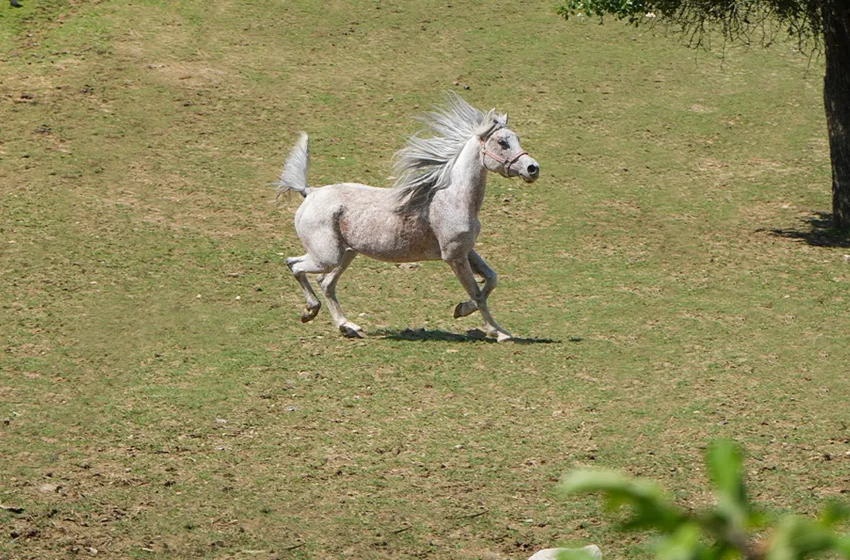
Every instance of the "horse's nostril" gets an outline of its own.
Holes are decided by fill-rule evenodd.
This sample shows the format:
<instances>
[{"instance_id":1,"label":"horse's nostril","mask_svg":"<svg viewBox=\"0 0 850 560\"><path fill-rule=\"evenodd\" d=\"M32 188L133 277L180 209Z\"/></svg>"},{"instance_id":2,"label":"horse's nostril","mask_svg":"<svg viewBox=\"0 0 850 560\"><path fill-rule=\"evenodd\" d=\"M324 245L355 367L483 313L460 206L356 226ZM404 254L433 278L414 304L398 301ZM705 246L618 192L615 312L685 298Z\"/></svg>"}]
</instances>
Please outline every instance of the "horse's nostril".
<instances>
[{"instance_id":1,"label":"horse's nostril","mask_svg":"<svg viewBox=\"0 0 850 560\"><path fill-rule=\"evenodd\" d=\"M529 165L527 169L528 173L533 175L539 172L539 168L537 165L531 164L533 165Z\"/></svg>"}]
</instances>

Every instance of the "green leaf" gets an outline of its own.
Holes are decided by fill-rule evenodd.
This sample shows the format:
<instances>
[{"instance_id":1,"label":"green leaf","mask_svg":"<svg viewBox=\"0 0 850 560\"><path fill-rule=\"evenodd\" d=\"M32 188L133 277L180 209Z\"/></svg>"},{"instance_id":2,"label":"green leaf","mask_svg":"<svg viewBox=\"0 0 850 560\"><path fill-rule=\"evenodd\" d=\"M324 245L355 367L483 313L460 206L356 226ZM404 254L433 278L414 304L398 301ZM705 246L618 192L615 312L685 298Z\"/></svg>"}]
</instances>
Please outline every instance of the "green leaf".
<instances>
[{"instance_id":1,"label":"green leaf","mask_svg":"<svg viewBox=\"0 0 850 560\"><path fill-rule=\"evenodd\" d=\"M563 479L559 486L559 491L569 494L592 492L600 492L604 494L608 508L614 510L626 505L631 506L632 516L623 524L623 528L629 530L649 528L671 531L686 520L687 516L666 500L661 487L652 482L633 478L611 471L578 471Z\"/></svg>"},{"instance_id":2,"label":"green leaf","mask_svg":"<svg viewBox=\"0 0 850 560\"><path fill-rule=\"evenodd\" d=\"M766 560L801 560L806 557L826 551L833 550L841 551L846 555L843 547L846 543L839 539L831 529L806 517L794 515L783 517L779 522L770 542L766 556Z\"/></svg>"},{"instance_id":3,"label":"green leaf","mask_svg":"<svg viewBox=\"0 0 850 560\"><path fill-rule=\"evenodd\" d=\"M636 479L615 471L603 470L583 470L574 472L563 478L557 489L568 494L600 491L634 496L637 499L660 499L663 495L661 488L654 482Z\"/></svg>"},{"instance_id":4,"label":"green leaf","mask_svg":"<svg viewBox=\"0 0 850 560\"><path fill-rule=\"evenodd\" d=\"M685 523L668 536L659 539L656 547L658 560L699 560L703 555L703 547L700 541L701 536L699 527L693 523Z\"/></svg>"},{"instance_id":5,"label":"green leaf","mask_svg":"<svg viewBox=\"0 0 850 560\"><path fill-rule=\"evenodd\" d=\"M717 441L710 447L707 457L707 464L710 475L718 491L718 510L725 520L733 526L735 531L743 531L749 523L749 509L743 477L743 457L739 446L730 440L722 439Z\"/></svg>"},{"instance_id":6,"label":"green leaf","mask_svg":"<svg viewBox=\"0 0 850 560\"><path fill-rule=\"evenodd\" d=\"M842 536L836 538L834 544L835 550L845 558L850 559L850 536Z\"/></svg>"},{"instance_id":7,"label":"green leaf","mask_svg":"<svg viewBox=\"0 0 850 560\"><path fill-rule=\"evenodd\" d=\"M822 525L829 527L833 526L850 518L850 507L846 504L835 500L831 500L824 505L820 513L819 519Z\"/></svg>"}]
</instances>

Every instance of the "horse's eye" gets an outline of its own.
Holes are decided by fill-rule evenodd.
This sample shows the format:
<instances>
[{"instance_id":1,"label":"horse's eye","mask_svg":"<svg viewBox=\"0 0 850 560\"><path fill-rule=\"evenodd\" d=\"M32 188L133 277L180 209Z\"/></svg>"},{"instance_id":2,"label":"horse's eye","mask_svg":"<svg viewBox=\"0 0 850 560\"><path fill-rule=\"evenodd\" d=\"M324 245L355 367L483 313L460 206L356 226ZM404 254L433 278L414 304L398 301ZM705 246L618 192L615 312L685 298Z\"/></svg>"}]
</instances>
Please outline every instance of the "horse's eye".
<instances>
[{"instance_id":1,"label":"horse's eye","mask_svg":"<svg viewBox=\"0 0 850 560\"><path fill-rule=\"evenodd\" d=\"M507 149L509 148L509 144L506 140L502 139L498 140L498 142L501 148Z\"/></svg>"}]
</instances>

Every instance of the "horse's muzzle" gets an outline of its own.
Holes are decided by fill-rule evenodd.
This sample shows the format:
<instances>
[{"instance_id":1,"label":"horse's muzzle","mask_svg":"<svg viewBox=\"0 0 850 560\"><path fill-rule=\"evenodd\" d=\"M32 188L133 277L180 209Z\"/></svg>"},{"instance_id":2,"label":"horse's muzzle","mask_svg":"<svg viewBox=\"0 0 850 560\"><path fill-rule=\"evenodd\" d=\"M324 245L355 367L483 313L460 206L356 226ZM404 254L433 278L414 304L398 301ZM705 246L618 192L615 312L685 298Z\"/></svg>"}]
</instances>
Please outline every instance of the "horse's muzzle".
<instances>
[{"instance_id":1,"label":"horse's muzzle","mask_svg":"<svg viewBox=\"0 0 850 560\"><path fill-rule=\"evenodd\" d=\"M527 183L532 183L538 179L540 172L540 168L536 160L528 156L524 156L518 161L519 173L520 177Z\"/></svg>"}]
</instances>

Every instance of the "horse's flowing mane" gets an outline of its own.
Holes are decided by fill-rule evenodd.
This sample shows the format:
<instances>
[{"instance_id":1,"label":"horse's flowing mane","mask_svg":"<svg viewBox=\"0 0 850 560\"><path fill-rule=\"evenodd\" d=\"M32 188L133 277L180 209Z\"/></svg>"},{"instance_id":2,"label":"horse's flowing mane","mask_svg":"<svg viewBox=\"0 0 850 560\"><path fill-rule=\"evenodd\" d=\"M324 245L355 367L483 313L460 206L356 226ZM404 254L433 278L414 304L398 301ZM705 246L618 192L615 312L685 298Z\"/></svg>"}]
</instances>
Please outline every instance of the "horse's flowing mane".
<instances>
[{"instance_id":1,"label":"horse's flowing mane","mask_svg":"<svg viewBox=\"0 0 850 560\"><path fill-rule=\"evenodd\" d=\"M398 211L404 213L418 213L426 210L435 191L449 186L451 168L464 146L473 136L486 137L496 130L507 126L507 116L490 111L486 114L471 106L455 93L447 94L446 106L415 118L428 127L409 138L405 147L396 153L394 165L397 178L393 188L398 191L399 204ZM432 132L432 137L423 138L418 134Z\"/></svg>"}]
</instances>

